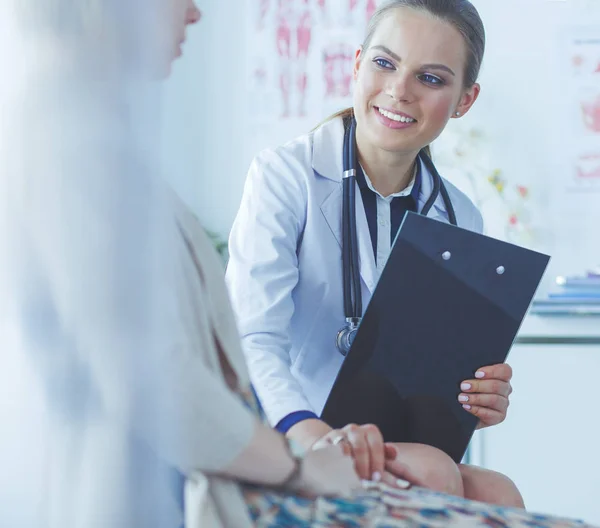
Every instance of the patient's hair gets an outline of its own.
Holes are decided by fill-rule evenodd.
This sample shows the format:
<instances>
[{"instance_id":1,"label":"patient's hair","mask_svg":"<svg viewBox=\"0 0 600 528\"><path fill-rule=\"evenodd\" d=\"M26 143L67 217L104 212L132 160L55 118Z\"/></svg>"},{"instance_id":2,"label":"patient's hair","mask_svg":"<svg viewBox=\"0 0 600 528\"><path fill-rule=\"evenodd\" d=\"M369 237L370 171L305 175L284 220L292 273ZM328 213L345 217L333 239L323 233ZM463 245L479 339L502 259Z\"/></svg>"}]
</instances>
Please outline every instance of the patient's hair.
<instances>
[{"instance_id":1,"label":"patient's hair","mask_svg":"<svg viewBox=\"0 0 600 528\"><path fill-rule=\"evenodd\" d=\"M453 26L463 37L467 50L467 60L464 73L464 88L470 88L476 83L483 59L485 48L485 31L483 23L477 10L469 0L387 0L375 12L368 23L366 34L361 47L361 55L368 49L376 29L383 20L397 8L409 8L425 12ZM325 122L340 117L346 118L352 116L353 108L347 108L329 117Z\"/></svg>"},{"instance_id":2,"label":"patient's hair","mask_svg":"<svg viewBox=\"0 0 600 528\"><path fill-rule=\"evenodd\" d=\"M157 23L150 17L160 14L159 8L162 0L2 0L13 4L14 21L16 29L41 52L52 51L65 61L88 63L90 70L96 69L103 74L108 68L130 71L155 58L156 49L150 44L159 38L152 33L165 24Z\"/></svg>"}]
</instances>

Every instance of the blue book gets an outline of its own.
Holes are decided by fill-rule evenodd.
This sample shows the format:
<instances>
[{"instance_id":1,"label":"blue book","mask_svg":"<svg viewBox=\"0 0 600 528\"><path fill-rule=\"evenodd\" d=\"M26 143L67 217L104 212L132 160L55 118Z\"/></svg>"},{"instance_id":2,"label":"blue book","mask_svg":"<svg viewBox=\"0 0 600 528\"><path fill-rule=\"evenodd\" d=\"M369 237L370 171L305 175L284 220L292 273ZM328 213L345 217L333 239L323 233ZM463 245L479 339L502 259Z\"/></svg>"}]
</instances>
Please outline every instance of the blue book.
<instances>
[{"instance_id":1,"label":"blue book","mask_svg":"<svg viewBox=\"0 0 600 528\"><path fill-rule=\"evenodd\" d=\"M600 289L597 291L569 291L553 293L549 293L548 296L551 299L600 299Z\"/></svg>"},{"instance_id":2,"label":"blue book","mask_svg":"<svg viewBox=\"0 0 600 528\"><path fill-rule=\"evenodd\" d=\"M583 305L579 304L573 305L558 304L550 305L544 305L538 306L537 303L533 303L530 313L534 315L545 315L568 316L578 315L583 316L600 316L600 304L596 305Z\"/></svg>"},{"instance_id":3,"label":"blue book","mask_svg":"<svg viewBox=\"0 0 600 528\"><path fill-rule=\"evenodd\" d=\"M559 277L556 281L557 284L566 288L596 288L600 289L600 277L596 278L576 277Z\"/></svg>"},{"instance_id":4,"label":"blue book","mask_svg":"<svg viewBox=\"0 0 600 528\"><path fill-rule=\"evenodd\" d=\"M592 305L596 304L600 305L600 297L568 297L564 298L560 297L554 297L554 298L535 300L534 303L536 306L549 305Z\"/></svg>"}]
</instances>

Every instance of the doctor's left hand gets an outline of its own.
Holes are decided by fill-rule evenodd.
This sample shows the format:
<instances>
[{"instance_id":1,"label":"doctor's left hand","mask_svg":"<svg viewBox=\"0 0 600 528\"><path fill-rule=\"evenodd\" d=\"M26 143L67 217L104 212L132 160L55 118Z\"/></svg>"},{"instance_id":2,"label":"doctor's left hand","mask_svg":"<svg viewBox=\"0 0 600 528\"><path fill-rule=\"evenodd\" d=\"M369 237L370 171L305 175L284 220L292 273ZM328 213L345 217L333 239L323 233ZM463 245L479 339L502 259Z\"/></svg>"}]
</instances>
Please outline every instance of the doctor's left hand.
<instances>
[{"instance_id":1,"label":"doctor's left hand","mask_svg":"<svg viewBox=\"0 0 600 528\"><path fill-rule=\"evenodd\" d=\"M506 417L509 401L509 397L512 392L512 387L510 381L512 377L512 368L507 364L499 364L480 368L475 372L475 378L463 381L460 387L462 392L458 395L458 400L465 410L479 418L478 429L487 427L501 423Z\"/></svg>"}]
</instances>

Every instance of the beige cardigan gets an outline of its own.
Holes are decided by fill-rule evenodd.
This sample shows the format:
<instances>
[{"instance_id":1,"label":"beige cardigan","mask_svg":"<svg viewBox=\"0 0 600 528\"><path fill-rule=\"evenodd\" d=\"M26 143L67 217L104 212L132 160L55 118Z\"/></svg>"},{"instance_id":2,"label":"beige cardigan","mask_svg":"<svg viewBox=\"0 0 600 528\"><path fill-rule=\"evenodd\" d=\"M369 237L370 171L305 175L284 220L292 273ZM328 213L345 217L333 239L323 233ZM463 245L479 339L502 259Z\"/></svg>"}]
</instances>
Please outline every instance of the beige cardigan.
<instances>
[{"instance_id":1,"label":"beige cardigan","mask_svg":"<svg viewBox=\"0 0 600 528\"><path fill-rule=\"evenodd\" d=\"M223 278L223 267L210 241L194 217L173 193L168 212L169 251L164 263L168 269L160 275L164 296L158 311L166 323L166 343L161 343L151 352L158 355L156 363L140 354L133 354L134 361L141 357L140 383L151 392L144 392L138 406L131 408L132 394L121 371L124 363L120 355L128 353L128 342L104 355L104 342L90 345L89 338L99 334L83 327L81 333L85 355L80 359L90 372L93 385L101 396L103 409L82 423L54 419L42 469L43 491L40 503L46 505L39 524L53 528L98 528L106 526L117 528L139 527L179 528L184 519L172 485L173 467L187 477L185 521L188 528L250 528L252 524L238 485L234 481L213 476L231 463L251 441L258 420L229 386L237 381L242 389L249 389L249 380ZM145 387L149 363L160 368L160 377ZM222 368L216 342L221 345L229 367ZM119 329L95 320L97 324L120 336ZM113 335L107 342L109 347L122 345ZM67 355L72 351L60 349Z\"/></svg>"},{"instance_id":2,"label":"beige cardigan","mask_svg":"<svg viewBox=\"0 0 600 528\"><path fill-rule=\"evenodd\" d=\"M15 106L19 118L10 120L37 155L16 159L11 196L17 219L14 232L24 237L17 242L27 266L18 268L24 277L43 278L49 302L57 314L50 324L54 349L25 357L32 365L34 389L47 418L52 437L39 442L39 476L32 477L31 487L44 517L42 525L54 528L131 527L130 516L139 520L136 526L178 528L183 520L167 478L150 478L158 461L200 481L202 475L214 475L227 466L252 440L256 419L227 384L214 339L218 341L241 388L249 388L249 380L223 278L224 268L198 221L169 189L179 230L167 242L176 246L169 253L168 275L162 285L168 292L165 309L158 310L169 318L169 345L160 348L161 390L151 394L142 410L164 419L157 435L156 422L141 416L140 423L132 423L131 417L140 414L132 407L126 368L136 362L119 354L131 352L119 326L113 319L112 303L123 300L110 289L112 253L124 241L130 242L136 222L115 242L115 211L121 214L129 200L137 204L137 199L128 194L116 201L114 192L130 192L137 182L140 188L153 190L143 167L136 165L138 143L127 141L130 131L113 99L114 93L98 93L106 87L71 84L72 78L59 72L44 81L46 99L26 97ZM61 378L52 377L56 371L71 375L71 364L88 374L99 396L90 416L73 424L47 409L45 387L59 386ZM238 486L234 481L208 476L208 492L223 527L244 528L252 526ZM90 261L104 273L97 281L109 290L106 296L97 287L88 303L86 290L95 279L87 271ZM159 497L164 518L143 520ZM36 282L21 282L20 274L16 282L28 295L37 289ZM150 192L140 198L137 213L154 202ZM129 489L134 480L136 502L126 500L120 491ZM75 379L84 383L90 381L75 368ZM106 339L90 343L108 327ZM132 355L146 366L142 350ZM93 128L80 126L86 119L94 121ZM105 342L116 347L108 353L102 349ZM60 134L46 134L55 129L60 121ZM220 523L204 523L202 528L212 528ZM33 332L25 321L23 333ZM128 270L121 275L129 279L133 273ZM72 307L84 306L83 314Z\"/></svg>"},{"instance_id":3,"label":"beige cardigan","mask_svg":"<svg viewBox=\"0 0 600 528\"><path fill-rule=\"evenodd\" d=\"M198 484L207 484L209 497L223 526L244 528L252 525L237 483L210 475L224 468L250 443L254 430L256 419L228 385L236 376L241 390L249 390L249 378L241 348L239 336L223 278L224 270L213 245L195 217L178 199L174 198L177 221L182 234L182 268L177 293L180 304L181 342L172 360L179 370L180 407L176 412L179 417L182 443L168 458L190 478L186 496L187 524L201 525L199 520L193 521L194 513L200 505L193 502L205 500L193 492ZM216 342L220 343L227 364L222 368Z\"/></svg>"}]
</instances>

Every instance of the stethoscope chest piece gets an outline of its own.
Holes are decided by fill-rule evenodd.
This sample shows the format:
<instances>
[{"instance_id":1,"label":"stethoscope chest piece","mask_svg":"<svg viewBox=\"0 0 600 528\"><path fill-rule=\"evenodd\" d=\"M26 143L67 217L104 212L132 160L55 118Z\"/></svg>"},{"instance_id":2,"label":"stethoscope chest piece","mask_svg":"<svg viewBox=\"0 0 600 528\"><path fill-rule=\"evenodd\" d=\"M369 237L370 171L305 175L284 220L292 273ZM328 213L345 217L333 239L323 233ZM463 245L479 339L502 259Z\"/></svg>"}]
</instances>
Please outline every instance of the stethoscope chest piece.
<instances>
[{"instance_id":1,"label":"stethoscope chest piece","mask_svg":"<svg viewBox=\"0 0 600 528\"><path fill-rule=\"evenodd\" d=\"M338 333L336 339L336 345L340 353L345 357L348 353L352 345L357 333L361 318L347 318L347 323Z\"/></svg>"}]
</instances>

